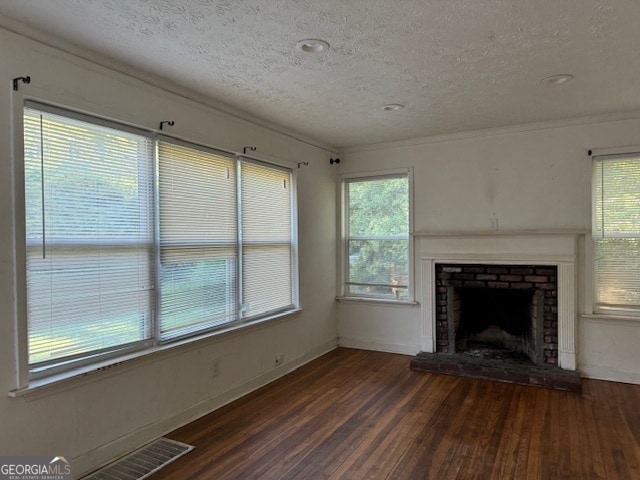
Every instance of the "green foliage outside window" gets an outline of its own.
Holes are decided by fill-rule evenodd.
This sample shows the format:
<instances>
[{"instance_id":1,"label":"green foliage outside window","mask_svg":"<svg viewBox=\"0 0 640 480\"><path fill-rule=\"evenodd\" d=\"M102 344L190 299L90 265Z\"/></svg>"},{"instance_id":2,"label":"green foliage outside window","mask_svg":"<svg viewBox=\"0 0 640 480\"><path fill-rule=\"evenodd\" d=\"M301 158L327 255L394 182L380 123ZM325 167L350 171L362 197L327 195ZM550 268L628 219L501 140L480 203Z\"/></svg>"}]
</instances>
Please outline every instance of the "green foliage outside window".
<instances>
[{"instance_id":1,"label":"green foliage outside window","mask_svg":"<svg viewBox=\"0 0 640 480\"><path fill-rule=\"evenodd\" d=\"M398 176L363 178L348 180L346 184L348 237L347 242L347 294L378 297L407 298L409 274L408 262L409 206L408 176Z\"/></svg>"}]
</instances>

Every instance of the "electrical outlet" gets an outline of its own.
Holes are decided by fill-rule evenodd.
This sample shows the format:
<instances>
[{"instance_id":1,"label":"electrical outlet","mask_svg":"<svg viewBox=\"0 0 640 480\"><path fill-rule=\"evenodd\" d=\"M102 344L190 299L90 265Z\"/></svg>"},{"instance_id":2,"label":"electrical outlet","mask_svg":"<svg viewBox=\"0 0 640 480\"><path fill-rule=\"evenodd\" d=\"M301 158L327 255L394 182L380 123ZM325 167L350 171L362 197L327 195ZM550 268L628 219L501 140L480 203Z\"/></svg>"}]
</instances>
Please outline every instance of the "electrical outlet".
<instances>
[{"instance_id":1,"label":"electrical outlet","mask_svg":"<svg viewBox=\"0 0 640 480\"><path fill-rule=\"evenodd\" d=\"M283 364L284 362L284 354L281 353L276 355L274 363L275 366L279 366Z\"/></svg>"},{"instance_id":2,"label":"electrical outlet","mask_svg":"<svg viewBox=\"0 0 640 480\"><path fill-rule=\"evenodd\" d=\"M218 376L219 374L219 359L217 358L212 359L211 374L212 378L214 378Z\"/></svg>"},{"instance_id":3,"label":"electrical outlet","mask_svg":"<svg viewBox=\"0 0 640 480\"><path fill-rule=\"evenodd\" d=\"M490 219L490 226L491 230L495 230L495 231L499 230L498 218L492 217Z\"/></svg>"}]
</instances>

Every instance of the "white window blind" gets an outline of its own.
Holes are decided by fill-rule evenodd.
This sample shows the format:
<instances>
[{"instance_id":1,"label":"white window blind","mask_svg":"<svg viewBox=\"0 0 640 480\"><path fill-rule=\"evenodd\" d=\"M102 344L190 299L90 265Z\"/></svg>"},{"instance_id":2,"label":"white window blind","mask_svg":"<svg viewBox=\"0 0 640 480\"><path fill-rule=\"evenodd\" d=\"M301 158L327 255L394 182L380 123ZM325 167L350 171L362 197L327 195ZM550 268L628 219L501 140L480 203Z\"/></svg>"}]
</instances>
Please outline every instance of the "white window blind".
<instances>
[{"instance_id":1,"label":"white window blind","mask_svg":"<svg viewBox=\"0 0 640 480\"><path fill-rule=\"evenodd\" d=\"M146 136L61 114L54 109L31 105L24 109L24 148L27 302L29 363L32 372L42 371L82 357L95 357L128 348L138 348L151 338L154 290L153 252L153 208L152 141Z\"/></svg>"},{"instance_id":2,"label":"white window blind","mask_svg":"<svg viewBox=\"0 0 640 480\"><path fill-rule=\"evenodd\" d=\"M408 299L409 264L409 183L407 174L382 176L351 178L344 179L345 198L346 256L344 261L346 269L344 290L346 295L400 299Z\"/></svg>"},{"instance_id":3,"label":"white window blind","mask_svg":"<svg viewBox=\"0 0 640 480\"><path fill-rule=\"evenodd\" d=\"M292 178L291 171L267 165L254 163L245 160L241 162L242 259L242 300L243 316L251 317L290 308L294 305L292 286L293 265L292 204Z\"/></svg>"},{"instance_id":4,"label":"white window blind","mask_svg":"<svg viewBox=\"0 0 640 480\"><path fill-rule=\"evenodd\" d=\"M27 344L30 378L37 378L156 345L198 335L228 324L267 317L296 307L296 280L293 171L226 153L35 102L28 102L24 110L24 144Z\"/></svg>"},{"instance_id":5,"label":"white window blind","mask_svg":"<svg viewBox=\"0 0 640 480\"><path fill-rule=\"evenodd\" d=\"M635 154L613 155L594 157L593 170L593 225L595 306L597 310L640 310L640 153Z\"/></svg>"},{"instance_id":6,"label":"white window blind","mask_svg":"<svg viewBox=\"0 0 640 480\"><path fill-rule=\"evenodd\" d=\"M234 320L237 315L238 236L236 160L210 151L185 146L161 140L158 145L159 164L161 297L160 338L166 340L183 336Z\"/></svg>"}]
</instances>

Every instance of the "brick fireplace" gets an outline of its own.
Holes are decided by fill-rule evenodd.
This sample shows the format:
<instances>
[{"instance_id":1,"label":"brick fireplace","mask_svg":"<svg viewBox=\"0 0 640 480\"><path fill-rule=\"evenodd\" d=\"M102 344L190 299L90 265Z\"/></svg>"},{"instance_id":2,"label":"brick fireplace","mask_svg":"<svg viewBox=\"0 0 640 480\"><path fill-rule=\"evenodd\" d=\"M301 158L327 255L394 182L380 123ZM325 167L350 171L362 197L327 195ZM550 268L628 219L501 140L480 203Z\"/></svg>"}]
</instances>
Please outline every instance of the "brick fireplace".
<instances>
[{"instance_id":1,"label":"brick fireplace","mask_svg":"<svg viewBox=\"0 0 640 480\"><path fill-rule=\"evenodd\" d=\"M557 267L546 265L447 264L445 264L439 263L435 264L436 283L436 352L472 354L481 357L500 355L526 358L535 363L556 365L558 361L558 350Z\"/></svg>"},{"instance_id":2,"label":"brick fireplace","mask_svg":"<svg viewBox=\"0 0 640 480\"><path fill-rule=\"evenodd\" d=\"M534 325L533 330L516 340L533 360L544 365L557 365L566 370L576 370L577 261L583 232L543 232L539 231L505 232L499 231L475 233L416 233L415 238L419 254L419 291L422 319L421 351L427 353L444 353L455 349L455 317L450 311L467 293L463 289L485 288L489 291L508 290L530 291L527 310L538 310L534 315L541 323L541 329ZM526 337L537 337L541 345L539 353L526 344Z\"/></svg>"}]
</instances>

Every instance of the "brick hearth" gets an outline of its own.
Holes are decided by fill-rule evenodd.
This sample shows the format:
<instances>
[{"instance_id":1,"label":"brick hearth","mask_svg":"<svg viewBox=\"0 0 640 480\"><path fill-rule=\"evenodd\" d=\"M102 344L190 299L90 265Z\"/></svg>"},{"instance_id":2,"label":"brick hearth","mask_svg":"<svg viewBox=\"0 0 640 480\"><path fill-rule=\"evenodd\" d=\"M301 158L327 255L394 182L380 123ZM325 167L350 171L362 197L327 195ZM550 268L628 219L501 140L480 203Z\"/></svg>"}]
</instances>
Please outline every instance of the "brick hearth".
<instances>
[{"instance_id":1,"label":"brick hearth","mask_svg":"<svg viewBox=\"0 0 640 480\"><path fill-rule=\"evenodd\" d=\"M577 371L564 370L548 364L538 365L527 362L510 361L506 362L471 357L460 354L418 353L410 362L411 370L477 378L487 380L492 380L523 385L528 385L575 392L581 392L581 378Z\"/></svg>"}]
</instances>

